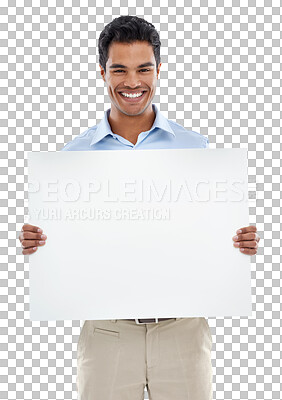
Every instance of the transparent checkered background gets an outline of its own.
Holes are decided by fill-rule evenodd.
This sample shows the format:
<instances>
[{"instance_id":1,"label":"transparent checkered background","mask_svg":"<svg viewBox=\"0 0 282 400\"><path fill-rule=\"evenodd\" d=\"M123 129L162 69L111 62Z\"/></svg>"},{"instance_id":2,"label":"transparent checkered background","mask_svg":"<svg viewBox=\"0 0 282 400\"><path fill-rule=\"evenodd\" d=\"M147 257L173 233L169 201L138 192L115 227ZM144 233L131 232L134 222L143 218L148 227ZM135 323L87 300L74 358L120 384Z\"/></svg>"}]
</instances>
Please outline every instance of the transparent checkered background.
<instances>
[{"instance_id":1,"label":"transparent checkered background","mask_svg":"<svg viewBox=\"0 0 282 400\"><path fill-rule=\"evenodd\" d=\"M29 258L22 255L18 237L23 223L27 222L27 151L58 151L78 134L100 121L111 104L99 70L97 40L104 26L119 15L138 15L153 23L160 34L162 44L160 80L154 102L166 117L209 137L210 148L247 148L249 161L250 203L250 223L256 225L261 239L258 254L251 257L253 314L251 318L209 318L213 339L213 383L214 399L281 399L281 330L280 213L281 146L280 135L281 113L281 12L280 1L184 1L173 2L165 0L152 2L132 1L130 8L127 1L99 1L99 6L95 7L95 1L30 1L2 0L0 10L0 51L1 197L1 284L0 399L76 399L76 371L77 343L80 332L80 321L50 322L30 322L29 317Z\"/></svg>"}]
</instances>

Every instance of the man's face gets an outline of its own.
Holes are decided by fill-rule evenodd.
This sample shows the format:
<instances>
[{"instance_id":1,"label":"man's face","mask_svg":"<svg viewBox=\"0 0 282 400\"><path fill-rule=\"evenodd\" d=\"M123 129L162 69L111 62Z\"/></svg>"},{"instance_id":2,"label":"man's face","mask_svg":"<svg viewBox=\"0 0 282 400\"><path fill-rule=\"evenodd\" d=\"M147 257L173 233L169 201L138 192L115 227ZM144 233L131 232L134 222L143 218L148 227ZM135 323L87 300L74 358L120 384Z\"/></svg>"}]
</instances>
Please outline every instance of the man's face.
<instances>
[{"instance_id":1,"label":"man's face","mask_svg":"<svg viewBox=\"0 0 282 400\"><path fill-rule=\"evenodd\" d=\"M110 96L112 105L118 109L122 113L131 116L142 114L150 104L155 94L161 62L156 70L156 61L154 55L152 46L146 41L137 41L130 44L126 43L113 42L109 48L108 59L106 65L106 74L100 64L102 78L106 82L109 96ZM134 93L138 94L143 93L142 96L133 98L128 97L124 97L121 93L133 94Z\"/></svg>"}]
</instances>

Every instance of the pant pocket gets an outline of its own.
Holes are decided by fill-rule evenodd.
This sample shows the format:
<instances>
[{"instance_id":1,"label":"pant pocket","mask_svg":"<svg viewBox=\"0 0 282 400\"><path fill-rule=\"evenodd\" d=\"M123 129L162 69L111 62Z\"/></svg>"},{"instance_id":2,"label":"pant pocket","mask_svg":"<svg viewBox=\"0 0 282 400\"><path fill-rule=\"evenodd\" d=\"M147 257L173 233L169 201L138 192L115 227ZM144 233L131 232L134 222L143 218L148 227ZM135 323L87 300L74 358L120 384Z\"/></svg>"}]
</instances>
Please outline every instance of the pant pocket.
<instances>
[{"instance_id":1,"label":"pant pocket","mask_svg":"<svg viewBox=\"0 0 282 400\"><path fill-rule=\"evenodd\" d=\"M120 334L119 332L102 328L94 327L93 332L94 335L105 335L113 337L119 338Z\"/></svg>"}]
</instances>

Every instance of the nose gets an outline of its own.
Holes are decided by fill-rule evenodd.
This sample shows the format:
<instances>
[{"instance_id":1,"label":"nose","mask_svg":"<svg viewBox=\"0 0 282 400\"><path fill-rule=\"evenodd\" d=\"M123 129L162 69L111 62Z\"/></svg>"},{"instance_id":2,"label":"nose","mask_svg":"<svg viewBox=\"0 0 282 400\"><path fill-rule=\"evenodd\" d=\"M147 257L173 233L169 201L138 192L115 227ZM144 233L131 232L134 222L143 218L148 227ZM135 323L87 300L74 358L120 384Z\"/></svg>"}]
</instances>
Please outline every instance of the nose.
<instances>
[{"instance_id":1,"label":"nose","mask_svg":"<svg viewBox=\"0 0 282 400\"><path fill-rule=\"evenodd\" d=\"M128 73L127 76L124 81L124 86L127 87L134 88L132 89L137 88L141 86L141 82L138 78L134 73L132 74Z\"/></svg>"}]
</instances>

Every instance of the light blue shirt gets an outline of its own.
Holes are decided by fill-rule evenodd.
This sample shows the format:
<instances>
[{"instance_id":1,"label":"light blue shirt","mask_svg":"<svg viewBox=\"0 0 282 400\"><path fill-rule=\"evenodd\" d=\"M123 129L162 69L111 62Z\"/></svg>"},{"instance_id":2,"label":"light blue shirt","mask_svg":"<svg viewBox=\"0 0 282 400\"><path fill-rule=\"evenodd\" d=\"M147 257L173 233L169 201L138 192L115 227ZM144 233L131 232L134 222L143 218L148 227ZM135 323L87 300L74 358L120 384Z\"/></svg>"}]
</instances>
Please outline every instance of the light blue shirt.
<instances>
[{"instance_id":1,"label":"light blue shirt","mask_svg":"<svg viewBox=\"0 0 282 400\"><path fill-rule=\"evenodd\" d=\"M153 110L156 116L153 124L150 130L142 132L138 135L138 139L135 145L121 136L112 132L108 119L111 108L106 110L103 118L99 124L89 128L64 146L60 151L81 151L104 150L160 149L171 149L194 148L209 148L209 142L207 138L201 134L191 130L187 130L175 121L169 120L161 114L156 105L152 104Z\"/></svg>"}]
</instances>

